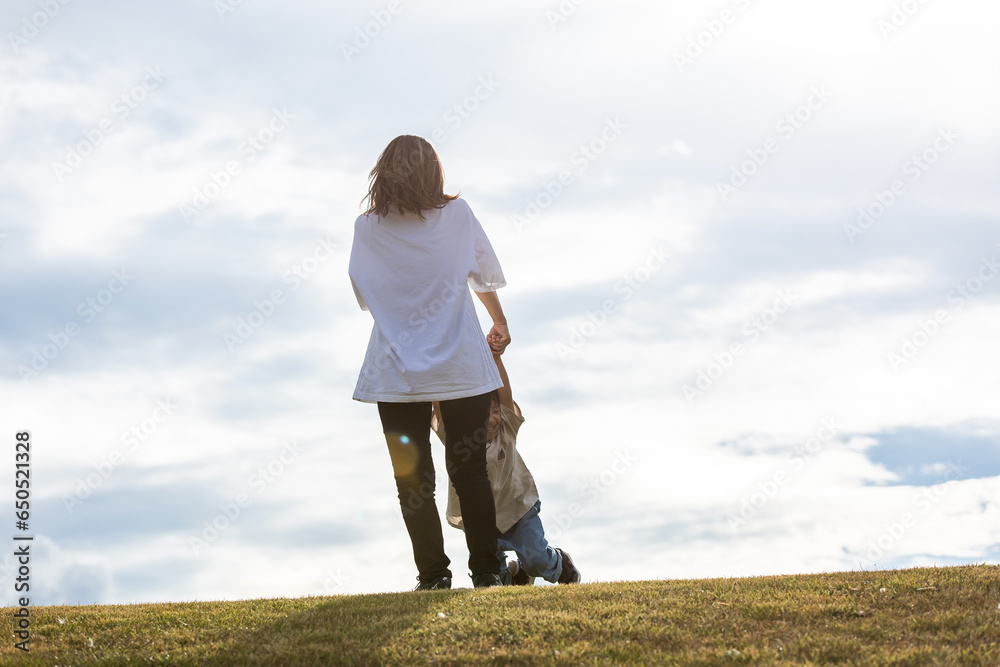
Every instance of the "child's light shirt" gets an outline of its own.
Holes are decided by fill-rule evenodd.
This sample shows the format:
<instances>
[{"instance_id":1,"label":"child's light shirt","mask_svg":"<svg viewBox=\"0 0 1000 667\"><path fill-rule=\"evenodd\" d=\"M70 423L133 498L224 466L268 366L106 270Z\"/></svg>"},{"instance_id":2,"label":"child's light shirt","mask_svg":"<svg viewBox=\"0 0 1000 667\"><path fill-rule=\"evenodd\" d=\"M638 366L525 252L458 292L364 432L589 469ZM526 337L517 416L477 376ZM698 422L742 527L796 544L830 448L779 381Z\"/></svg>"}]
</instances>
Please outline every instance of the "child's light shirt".
<instances>
[{"instance_id":1,"label":"child's light shirt","mask_svg":"<svg viewBox=\"0 0 1000 667\"><path fill-rule=\"evenodd\" d=\"M484 230L465 201L457 198L439 209L424 210L424 221L414 213L393 213L381 218L371 213L357 217L348 272L361 309L370 310L375 322L353 398L365 402L409 402L456 399L483 394L503 386L481 327L468 285L478 292L494 291L505 285L503 272Z\"/></svg>"},{"instance_id":2,"label":"child's light shirt","mask_svg":"<svg viewBox=\"0 0 1000 667\"><path fill-rule=\"evenodd\" d=\"M487 468L496 507L496 526L501 533L506 533L532 508L539 498L534 480L516 448L516 437L524 418L517 413L501 403L500 409L501 413L500 426L497 436L486 445ZM463 528L461 508L457 493L449 480L448 502L446 514L448 523L459 529ZM432 428L443 443L445 434L436 414L432 418Z\"/></svg>"}]
</instances>

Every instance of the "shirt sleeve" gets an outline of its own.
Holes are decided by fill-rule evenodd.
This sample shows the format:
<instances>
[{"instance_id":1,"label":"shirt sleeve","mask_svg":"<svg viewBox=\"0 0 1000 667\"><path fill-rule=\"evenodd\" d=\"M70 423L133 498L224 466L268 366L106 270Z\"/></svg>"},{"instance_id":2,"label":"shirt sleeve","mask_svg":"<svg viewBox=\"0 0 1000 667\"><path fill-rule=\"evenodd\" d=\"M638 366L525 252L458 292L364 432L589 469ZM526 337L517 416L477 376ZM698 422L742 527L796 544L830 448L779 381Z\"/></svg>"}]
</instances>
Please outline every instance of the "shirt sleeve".
<instances>
[{"instance_id":1,"label":"shirt sleeve","mask_svg":"<svg viewBox=\"0 0 1000 667\"><path fill-rule=\"evenodd\" d=\"M363 239L359 239L363 232L362 225L367 216L361 215L356 219L354 227L354 235L349 262L348 271L354 293L361 309L365 311L369 310L368 305L359 290L354 278L355 275L359 275L357 271L365 272L365 263L357 261L356 253L360 251L359 242Z\"/></svg>"},{"instance_id":2,"label":"shirt sleeve","mask_svg":"<svg viewBox=\"0 0 1000 667\"><path fill-rule=\"evenodd\" d=\"M506 285L500 264L485 232L478 220L469 210L472 219L474 243L474 265L469 275L469 283L473 290L480 292L494 291Z\"/></svg>"},{"instance_id":3,"label":"shirt sleeve","mask_svg":"<svg viewBox=\"0 0 1000 667\"><path fill-rule=\"evenodd\" d=\"M361 309L365 311L369 310L367 304L362 296L359 291L355 281L351 277L351 283L353 290L358 302Z\"/></svg>"},{"instance_id":4,"label":"shirt sleeve","mask_svg":"<svg viewBox=\"0 0 1000 667\"><path fill-rule=\"evenodd\" d=\"M511 429L514 436L518 434L520 426L524 423L524 418L506 406L501 404L500 408L501 412L501 422Z\"/></svg>"}]
</instances>

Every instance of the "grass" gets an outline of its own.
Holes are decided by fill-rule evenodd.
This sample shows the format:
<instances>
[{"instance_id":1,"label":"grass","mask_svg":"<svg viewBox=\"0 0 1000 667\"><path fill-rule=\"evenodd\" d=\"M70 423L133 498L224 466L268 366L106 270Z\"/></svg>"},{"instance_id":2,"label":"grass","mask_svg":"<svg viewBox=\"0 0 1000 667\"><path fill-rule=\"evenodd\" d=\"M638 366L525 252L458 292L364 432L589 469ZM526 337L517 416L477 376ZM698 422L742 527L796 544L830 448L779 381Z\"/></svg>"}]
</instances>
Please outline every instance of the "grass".
<instances>
[{"instance_id":1,"label":"grass","mask_svg":"<svg viewBox=\"0 0 1000 667\"><path fill-rule=\"evenodd\" d=\"M575 586L479 589L289 599L124 605L33 607L31 653L15 650L12 636L0 645L0 663L30 665L130 665L156 663L200 665L472 664L649 664L724 665L733 664L1000 665L1000 566L975 566L727 579L595 583ZM14 609L5 608L3 616L10 619Z\"/></svg>"}]
</instances>

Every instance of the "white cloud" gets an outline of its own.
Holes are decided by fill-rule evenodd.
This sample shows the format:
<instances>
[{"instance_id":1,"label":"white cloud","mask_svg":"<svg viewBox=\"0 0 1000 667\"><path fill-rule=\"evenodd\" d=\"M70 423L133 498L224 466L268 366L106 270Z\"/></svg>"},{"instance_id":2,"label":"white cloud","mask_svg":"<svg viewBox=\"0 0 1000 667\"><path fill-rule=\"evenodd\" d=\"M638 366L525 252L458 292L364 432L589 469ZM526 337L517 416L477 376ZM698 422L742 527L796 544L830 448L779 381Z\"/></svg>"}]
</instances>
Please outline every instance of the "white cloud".
<instances>
[{"instance_id":1,"label":"white cloud","mask_svg":"<svg viewBox=\"0 0 1000 667\"><path fill-rule=\"evenodd\" d=\"M995 60L984 36L998 8L981 1L928 6L888 41L877 30L885 8L856 0L819 9L791 2L752 3L692 65L679 73L672 57L728 4L584 3L552 29L543 6L524 1L497 6L454 2L430 9L407 5L351 63L339 46L385 5L343 7L311 1L271 7L246 2L222 22L204 2L152 7L74 5L0 68L0 109L9 121L0 132L0 268L3 432L29 427L35 436L39 533L47 543L43 603L227 598L310 594L339 572L335 593L408 589L415 576L375 408L349 400L372 322L353 300L346 274L353 222L375 157L395 134L446 127L445 113L473 93L483 75L501 83L439 146L451 191L461 190L493 240L510 284L500 293L514 336L507 363L526 421L521 446L543 493L543 519L553 532L574 501L586 507L559 538L591 579L758 574L852 568L919 491L911 475L933 476L948 461L916 456L895 467L873 453L894 429L912 429L953 447L962 428L994 438L997 282L988 282L905 366L893 371L886 355L942 307L955 282L968 280L995 239L996 188L989 175L997 146ZM985 527L995 521L995 478L957 480L878 565L982 559L995 552ZM962 140L858 244L848 244L841 227L945 124L959 128ZM186 542L290 438L307 450L200 558ZM820 83L835 94L729 201L721 202L716 187ZM845 426L755 517L746 531L732 532L727 517L832 416ZM60 183L51 166L157 63L170 75ZM136 280L29 384L16 373L124 266ZM62 502L166 396L178 407L71 515ZM232 159L243 169L193 222L185 224L177 209ZM277 288L285 303L231 353L222 338ZM737 341L747 350L691 405L681 391ZM251 163L239 151L240 142L265 127L276 106L296 117ZM513 220L565 168L574 178L520 234ZM315 247L319 237L338 246L299 289L282 278ZM800 297L750 343L741 327L767 310L781 288ZM610 298L617 306L568 360L556 351ZM627 298L616 287L643 266L652 245L674 254ZM616 116L628 127L583 169L573 159ZM625 448L639 460L590 502L587 489ZM445 532L458 582L466 564L463 535ZM20 1L0 11L3 24L16 25L35 5Z\"/></svg>"}]
</instances>

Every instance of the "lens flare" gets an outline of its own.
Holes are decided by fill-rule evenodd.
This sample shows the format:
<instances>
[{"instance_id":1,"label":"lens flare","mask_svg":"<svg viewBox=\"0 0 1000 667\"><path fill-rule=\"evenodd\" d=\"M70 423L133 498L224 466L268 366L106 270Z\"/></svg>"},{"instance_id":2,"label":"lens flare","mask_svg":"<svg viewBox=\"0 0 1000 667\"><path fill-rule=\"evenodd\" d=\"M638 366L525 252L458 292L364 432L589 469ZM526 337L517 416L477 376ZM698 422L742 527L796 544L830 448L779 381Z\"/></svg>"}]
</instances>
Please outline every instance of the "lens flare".
<instances>
[{"instance_id":1,"label":"lens flare","mask_svg":"<svg viewBox=\"0 0 1000 667\"><path fill-rule=\"evenodd\" d=\"M414 444L409 436L396 432L386 433L386 439L394 471L395 477L401 477L413 474L417 468L419 460L419 448Z\"/></svg>"}]
</instances>

